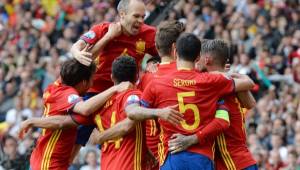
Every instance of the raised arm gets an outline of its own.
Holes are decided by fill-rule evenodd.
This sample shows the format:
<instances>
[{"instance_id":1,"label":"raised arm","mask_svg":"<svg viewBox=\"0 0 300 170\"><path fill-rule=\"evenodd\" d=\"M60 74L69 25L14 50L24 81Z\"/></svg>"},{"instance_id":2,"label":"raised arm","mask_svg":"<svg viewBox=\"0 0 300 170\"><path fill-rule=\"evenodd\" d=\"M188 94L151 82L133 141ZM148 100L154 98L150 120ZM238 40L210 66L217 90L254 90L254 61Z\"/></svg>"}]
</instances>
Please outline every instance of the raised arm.
<instances>
[{"instance_id":1,"label":"raised arm","mask_svg":"<svg viewBox=\"0 0 300 170\"><path fill-rule=\"evenodd\" d=\"M251 108L255 107L256 103L256 100L255 99L249 90L248 91L244 91L240 92L237 93L238 98L241 103L242 107L246 108L247 109L253 109Z\"/></svg>"},{"instance_id":2,"label":"raised arm","mask_svg":"<svg viewBox=\"0 0 300 170\"><path fill-rule=\"evenodd\" d=\"M113 39L118 36L122 33L122 29L120 23L110 23L109 26L108 31L106 32L103 24L94 26L91 30L84 34L71 48L71 53L74 57L77 60L81 63L88 66L99 54L104 48L107 44L109 42Z\"/></svg>"},{"instance_id":3,"label":"raised arm","mask_svg":"<svg viewBox=\"0 0 300 170\"><path fill-rule=\"evenodd\" d=\"M120 22L116 23L110 23L107 33L92 47L91 52L93 54L93 58L96 58L99 54L104 48L108 43L116 37L120 35L121 35L122 31L122 27L120 23Z\"/></svg>"},{"instance_id":4,"label":"raised arm","mask_svg":"<svg viewBox=\"0 0 300 170\"><path fill-rule=\"evenodd\" d=\"M73 109L73 112L86 116L87 116L93 113L102 107L105 102L114 94L117 92L121 92L130 88L133 86L132 83L128 82L123 82L110 88L101 93L100 93L93 97L85 101L81 101L76 104Z\"/></svg>"},{"instance_id":5,"label":"raised arm","mask_svg":"<svg viewBox=\"0 0 300 170\"><path fill-rule=\"evenodd\" d=\"M94 58L93 57L92 53L87 51L92 47L83 40L79 39L76 43L73 44L70 50L71 53L74 58L82 64L88 66L90 65Z\"/></svg>"}]
</instances>

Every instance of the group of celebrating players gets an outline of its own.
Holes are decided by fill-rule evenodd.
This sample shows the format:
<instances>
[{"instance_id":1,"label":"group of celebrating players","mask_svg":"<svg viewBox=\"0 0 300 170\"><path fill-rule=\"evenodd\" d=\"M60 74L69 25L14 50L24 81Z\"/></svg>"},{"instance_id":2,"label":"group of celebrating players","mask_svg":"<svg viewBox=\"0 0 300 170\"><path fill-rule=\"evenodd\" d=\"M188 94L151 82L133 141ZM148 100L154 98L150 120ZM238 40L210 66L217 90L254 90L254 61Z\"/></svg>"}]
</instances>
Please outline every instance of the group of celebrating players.
<instances>
[{"instance_id":1,"label":"group of celebrating players","mask_svg":"<svg viewBox=\"0 0 300 170\"><path fill-rule=\"evenodd\" d=\"M61 67L59 79L47 87L43 95L44 105L44 117L28 119L21 124L20 138L32 127L44 128L31 155L30 164L31 170L67 169L79 150L81 145L85 145L88 140L101 145L101 170L108 170L183 170L187 169L204 170L214 169L221 170L233 170L238 169L257 170L256 162L247 148L245 126L245 109L250 109L256 104L250 92L254 84L252 80L246 75L232 74L228 76L225 72L225 65L229 57L229 46L224 40L199 40L194 34L184 33L184 25L177 21L167 21L160 23L157 28L144 24L145 8L143 1L135 0L121 0L118 6L120 21L116 23L102 23L94 26L86 33L72 46L71 51L74 58L66 61ZM146 53L155 56L160 55L161 63L152 66L143 76L138 76L141 61Z\"/></svg>"}]
</instances>

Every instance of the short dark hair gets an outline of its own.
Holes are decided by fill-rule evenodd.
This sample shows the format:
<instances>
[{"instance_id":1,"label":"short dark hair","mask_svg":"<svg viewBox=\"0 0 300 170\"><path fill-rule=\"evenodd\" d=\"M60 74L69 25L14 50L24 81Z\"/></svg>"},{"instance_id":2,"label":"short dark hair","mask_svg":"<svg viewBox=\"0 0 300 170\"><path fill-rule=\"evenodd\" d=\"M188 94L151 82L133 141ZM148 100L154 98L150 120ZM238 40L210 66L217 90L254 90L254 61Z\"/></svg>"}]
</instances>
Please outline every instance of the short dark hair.
<instances>
[{"instance_id":1,"label":"short dark hair","mask_svg":"<svg viewBox=\"0 0 300 170\"><path fill-rule=\"evenodd\" d=\"M213 40L209 40L202 43L201 54L209 54L213 59L213 63L214 63L220 66L224 67L228 59L229 61L230 57L229 51L229 46L227 42L223 40L219 39L215 39Z\"/></svg>"},{"instance_id":2,"label":"short dark hair","mask_svg":"<svg viewBox=\"0 0 300 170\"><path fill-rule=\"evenodd\" d=\"M186 61L195 62L195 61L200 54L201 48L201 43L199 39L194 34L188 33L183 33L178 39L176 43L177 52L179 56L179 59L181 59Z\"/></svg>"},{"instance_id":3,"label":"short dark hair","mask_svg":"<svg viewBox=\"0 0 300 170\"><path fill-rule=\"evenodd\" d=\"M155 40L156 46L161 56L162 55L169 55L171 52L173 42L174 43L176 43L176 41L185 28L184 24L176 20L171 20L173 21L167 21L161 22L158 26L157 31L155 36Z\"/></svg>"},{"instance_id":4,"label":"short dark hair","mask_svg":"<svg viewBox=\"0 0 300 170\"><path fill-rule=\"evenodd\" d=\"M75 59L72 59L65 61L62 65L60 72L61 80L62 78L62 83L73 87L75 86L82 81L85 80L89 81L96 69L96 65L93 62L89 65L91 66L86 66L80 63Z\"/></svg>"},{"instance_id":5,"label":"short dark hair","mask_svg":"<svg viewBox=\"0 0 300 170\"><path fill-rule=\"evenodd\" d=\"M134 82L136 81L137 73L137 66L136 62L134 58L129 56L120 56L113 61L112 66L112 74L115 79L117 82L118 83L126 81Z\"/></svg>"}]
</instances>

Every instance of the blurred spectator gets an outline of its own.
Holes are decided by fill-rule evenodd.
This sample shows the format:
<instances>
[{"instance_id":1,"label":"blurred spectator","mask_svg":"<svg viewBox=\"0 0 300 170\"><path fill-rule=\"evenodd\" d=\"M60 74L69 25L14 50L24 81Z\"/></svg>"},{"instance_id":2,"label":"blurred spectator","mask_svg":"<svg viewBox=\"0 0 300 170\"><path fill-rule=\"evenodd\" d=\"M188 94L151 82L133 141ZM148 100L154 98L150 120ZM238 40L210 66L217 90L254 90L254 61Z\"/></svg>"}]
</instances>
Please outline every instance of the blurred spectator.
<instances>
[{"instance_id":1,"label":"blurred spectator","mask_svg":"<svg viewBox=\"0 0 300 170\"><path fill-rule=\"evenodd\" d=\"M97 151L95 150L88 150L85 156L85 165L84 165L79 169L82 170L96 170L100 169L100 167L97 160L100 160L98 159L97 158Z\"/></svg>"},{"instance_id":2,"label":"blurred spectator","mask_svg":"<svg viewBox=\"0 0 300 170\"><path fill-rule=\"evenodd\" d=\"M0 147L4 148L3 149L3 156L1 156L0 162L0 166L4 169L10 170L11 169L28 169L29 167L29 155L21 155L18 151L18 144L17 139L11 136L6 136L2 139L1 143L4 145Z\"/></svg>"}]
</instances>

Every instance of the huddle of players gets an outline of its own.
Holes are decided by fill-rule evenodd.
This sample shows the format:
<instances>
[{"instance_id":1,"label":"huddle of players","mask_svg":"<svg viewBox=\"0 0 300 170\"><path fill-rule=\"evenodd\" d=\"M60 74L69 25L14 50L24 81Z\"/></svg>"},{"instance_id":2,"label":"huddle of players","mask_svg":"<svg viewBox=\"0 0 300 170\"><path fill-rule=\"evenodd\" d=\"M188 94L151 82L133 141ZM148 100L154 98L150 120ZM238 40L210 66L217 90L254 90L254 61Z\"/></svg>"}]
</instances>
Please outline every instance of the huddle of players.
<instances>
[{"instance_id":1,"label":"huddle of players","mask_svg":"<svg viewBox=\"0 0 300 170\"><path fill-rule=\"evenodd\" d=\"M77 60L79 55L91 57L90 51L96 51L96 64L83 57L86 66L73 59L65 62L62 66L60 79L49 86L45 91L43 96L45 109L44 117L29 119L22 123L22 132L33 126L44 128L31 157L31 169L67 169L73 157L78 125L95 125L97 129L92 136L92 140L101 145L101 169L184 169L257 169L256 164L247 148L244 121L244 113L240 106L252 107L253 100L246 91L252 89L253 83L247 76L238 75L226 76L222 73L228 56L228 46L223 40L209 40L201 42L197 37L191 34L181 34L183 27L181 23L174 21L161 23L158 27L156 33L154 28L143 24L143 15L132 15L141 13L142 2L132 0L127 2L132 14L124 13L122 19L122 5L119 10L121 23L113 24L105 23L96 25L75 44L72 52ZM162 62L155 73L146 73L140 80L139 89L133 85L137 80L138 67L144 53L156 54L155 45ZM92 92L98 93L84 101L80 96L84 95L92 85ZM159 166L149 160L154 156L159 163ZM136 19L127 18L132 16Z\"/></svg>"}]
</instances>

